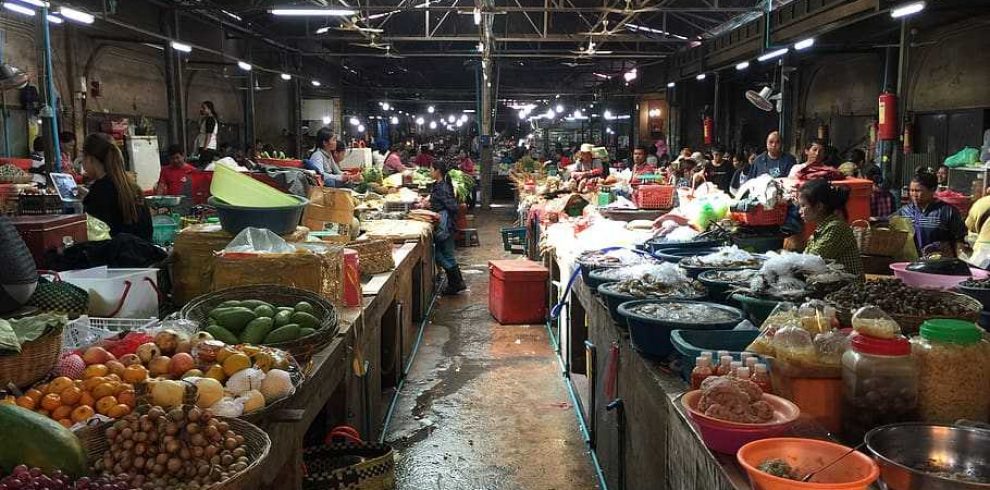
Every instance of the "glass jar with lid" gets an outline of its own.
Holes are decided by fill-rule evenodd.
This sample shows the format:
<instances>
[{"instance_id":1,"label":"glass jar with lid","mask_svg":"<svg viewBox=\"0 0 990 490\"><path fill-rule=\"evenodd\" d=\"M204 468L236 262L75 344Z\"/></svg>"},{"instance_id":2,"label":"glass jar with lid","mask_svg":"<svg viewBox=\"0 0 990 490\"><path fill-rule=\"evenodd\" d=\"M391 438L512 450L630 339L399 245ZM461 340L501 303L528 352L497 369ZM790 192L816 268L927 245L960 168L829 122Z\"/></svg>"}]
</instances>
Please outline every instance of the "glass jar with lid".
<instances>
[{"instance_id":1,"label":"glass jar with lid","mask_svg":"<svg viewBox=\"0 0 990 490\"><path fill-rule=\"evenodd\" d=\"M950 319L931 319L922 324L919 336L912 339L919 370L919 414L925 422L950 424L961 419L987 422L990 410L990 344L984 338L985 332L972 322Z\"/></svg>"},{"instance_id":2,"label":"glass jar with lid","mask_svg":"<svg viewBox=\"0 0 990 490\"><path fill-rule=\"evenodd\" d=\"M878 426L917 419L918 387L918 375L916 363L912 357L912 346L906 337L880 338L862 334L854 334L850 341L850 347L842 356L843 401L843 432L847 441L859 441L871 429Z\"/></svg>"}]
</instances>

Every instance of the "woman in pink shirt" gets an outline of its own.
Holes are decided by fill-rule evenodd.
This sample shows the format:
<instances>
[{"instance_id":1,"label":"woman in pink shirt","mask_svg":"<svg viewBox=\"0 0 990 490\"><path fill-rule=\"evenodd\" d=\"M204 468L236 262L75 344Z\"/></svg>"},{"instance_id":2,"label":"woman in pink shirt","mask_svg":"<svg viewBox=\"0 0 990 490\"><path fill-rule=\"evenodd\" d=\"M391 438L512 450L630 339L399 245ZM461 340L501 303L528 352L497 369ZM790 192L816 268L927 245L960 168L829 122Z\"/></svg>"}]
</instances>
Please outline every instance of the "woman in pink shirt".
<instances>
[{"instance_id":1,"label":"woman in pink shirt","mask_svg":"<svg viewBox=\"0 0 990 490\"><path fill-rule=\"evenodd\" d=\"M386 175L390 175L396 173L400 173L408 168L401 162L400 149L398 145L393 145L390 149L383 163L383 173Z\"/></svg>"},{"instance_id":2,"label":"woman in pink shirt","mask_svg":"<svg viewBox=\"0 0 990 490\"><path fill-rule=\"evenodd\" d=\"M476 170L475 164L474 163L465 151L461 150L458 155L459 163L458 167L461 171L470 175L474 175Z\"/></svg>"}]
</instances>

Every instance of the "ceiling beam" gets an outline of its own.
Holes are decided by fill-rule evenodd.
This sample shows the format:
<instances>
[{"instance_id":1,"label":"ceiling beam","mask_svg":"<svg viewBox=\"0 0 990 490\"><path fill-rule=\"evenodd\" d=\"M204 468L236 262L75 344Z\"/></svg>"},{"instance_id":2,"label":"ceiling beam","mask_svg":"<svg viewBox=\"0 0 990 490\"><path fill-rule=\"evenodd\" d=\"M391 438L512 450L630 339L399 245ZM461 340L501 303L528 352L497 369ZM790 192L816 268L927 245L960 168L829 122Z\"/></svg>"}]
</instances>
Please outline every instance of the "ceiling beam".
<instances>
[{"instance_id":1,"label":"ceiling beam","mask_svg":"<svg viewBox=\"0 0 990 490\"><path fill-rule=\"evenodd\" d=\"M494 36L494 42L516 43L586 43L590 36L578 34L552 34L545 37L537 35L522 35ZM691 41L673 38L669 38L620 35L613 35L609 36L594 36L597 44L612 42L679 44L684 44ZM478 43L478 36L463 36L384 36L380 40L390 42L463 42ZM353 38L339 38L343 41L353 40Z\"/></svg>"},{"instance_id":2,"label":"ceiling beam","mask_svg":"<svg viewBox=\"0 0 990 490\"><path fill-rule=\"evenodd\" d=\"M494 52L492 56L498 58L539 58L562 59L586 59L590 60L603 59L662 59L666 57L666 53L646 52L614 52L610 54L597 54L592 57L580 56L567 51L557 52L548 52L544 50L538 50L526 51L519 50L508 52ZM446 52L427 52L403 53L399 56L382 52L368 52L364 53L319 51L302 53L307 56L325 56L333 58L476 58L481 55L476 51Z\"/></svg>"}]
</instances>

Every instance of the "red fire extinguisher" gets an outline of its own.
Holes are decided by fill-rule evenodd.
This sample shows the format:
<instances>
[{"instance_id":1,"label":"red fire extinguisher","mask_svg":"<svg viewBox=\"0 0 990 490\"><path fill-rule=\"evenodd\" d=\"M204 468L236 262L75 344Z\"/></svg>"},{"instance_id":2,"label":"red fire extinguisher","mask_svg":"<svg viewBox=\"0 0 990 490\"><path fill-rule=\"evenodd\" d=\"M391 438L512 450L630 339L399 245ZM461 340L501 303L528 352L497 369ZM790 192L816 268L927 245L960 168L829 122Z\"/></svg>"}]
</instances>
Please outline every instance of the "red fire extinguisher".
<instances>
[{"instance_id":1,"label":"red fire extinguisher","mask_svg":"<svg viewBox=\"0 0 990 490\"><path fill-rule=\"evenodd\" d=\"M903 153L906 155L913 153L913 143L911 135L913 131L913 125L910 121L905 121L903 129L902 143L903 149Z\"/></svg>"},{"instance_id":2,"label":"red fire extinguisher","mask_svg":"<svg viewBox=\"0 0 990 490\"><path fill-rule=\"evenodd\" d=\"M703 139L705 145L712 145L713 141L714 123L713 119L709 116L704 116L703 121Z\"/></svg>"},{"instance_id":3,"label":"red fire extinguisher","mask_svg":"<svg viewBox=\"0 0 990 490\"><path fill-rule=\"evenodd\" d=\"M884 92L879 96L878 113L878 139L883 140L896 140L898 137L897 102L897 96L890 92Z\"/></svg>"}]
</instances>

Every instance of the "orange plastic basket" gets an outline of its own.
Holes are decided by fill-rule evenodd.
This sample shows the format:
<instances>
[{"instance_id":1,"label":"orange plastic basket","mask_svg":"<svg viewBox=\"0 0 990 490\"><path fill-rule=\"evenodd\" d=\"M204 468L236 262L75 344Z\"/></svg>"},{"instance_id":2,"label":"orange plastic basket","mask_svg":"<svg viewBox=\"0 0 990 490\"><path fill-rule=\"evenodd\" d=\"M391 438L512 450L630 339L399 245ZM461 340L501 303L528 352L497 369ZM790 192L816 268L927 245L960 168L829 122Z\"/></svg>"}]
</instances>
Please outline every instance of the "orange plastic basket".
<instances>
[{"instance_id":1,"label":"orange plastic basket","mask_svg":"<svg viewBox=\"0 0 990 490\"><path fill-rule=\"evenodd\" d=\"M776 226L784 223L787 215L787 203L781 203L771 210L766 210L761 204L748 211L744 212L731 212L731 218L738 223L749 226Z\"/></svg>"},{"instance_id":2,"label":"orange plastic basket","mask_svg":"<svg viewBox=\"0 0 990 490\"><path fill-rule=\"evenodd\" d=\"M639 186L633 194L634 202L640 209L669 209L673 207L673 200L675 187L666 185L643 184Z\"/></svg>"}]
</instances>

